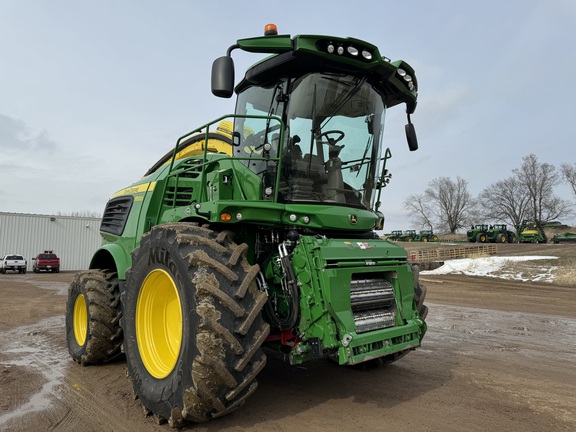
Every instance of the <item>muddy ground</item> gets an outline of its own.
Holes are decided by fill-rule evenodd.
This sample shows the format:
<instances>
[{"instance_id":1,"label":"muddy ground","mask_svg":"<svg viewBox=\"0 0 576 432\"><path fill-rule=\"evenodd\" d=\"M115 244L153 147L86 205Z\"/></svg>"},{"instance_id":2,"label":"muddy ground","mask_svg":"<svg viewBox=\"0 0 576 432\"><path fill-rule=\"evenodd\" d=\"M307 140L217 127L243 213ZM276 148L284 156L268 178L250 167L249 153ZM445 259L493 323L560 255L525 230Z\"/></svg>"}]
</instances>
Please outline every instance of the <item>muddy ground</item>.
<instances>
[{"instance_id":1,"label":"muddy ground","mask_svg":"<svg viewBox=\"0 0 576 432\"><path fill-rule=\"evenodd\" d=\"M292 368L278 356L270 355L265 369L259 379L259 388L246 405L230 416L189 428L198 431L318 431L335 430L361 431L404 430L451 431L576 431L576 285L564 287L546 283L513 282L491 278L447 276L422 276L428 288L429 330L421 348L389 367L363 371L339 367L324 360ZM168 425L157 425L152 417L146 417L138 401L134 400L124 361L97 367L83 367L74 363L67 353L64 331L64 313L67 287L74 274L65 272L58 274L0 274L0 430L23 431L35 430L130 431L169 431ZM526 252L508 248L510 254Z\"/></svg>"}]
</instances>

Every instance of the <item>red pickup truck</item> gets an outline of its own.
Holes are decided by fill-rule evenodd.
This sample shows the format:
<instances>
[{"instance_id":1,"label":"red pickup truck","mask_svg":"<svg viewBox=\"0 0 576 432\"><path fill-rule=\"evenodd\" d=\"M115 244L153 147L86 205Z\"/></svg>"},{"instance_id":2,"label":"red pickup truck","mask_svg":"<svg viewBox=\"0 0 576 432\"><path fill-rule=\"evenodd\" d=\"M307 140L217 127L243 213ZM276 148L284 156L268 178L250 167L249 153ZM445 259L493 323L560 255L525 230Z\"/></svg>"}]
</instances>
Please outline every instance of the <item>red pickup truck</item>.
<instances>
[{"instance_id":1,"label":"red pickup truck","mask_svg":"<svg viewBox=\"0 0 576 432\"><path fill-rule=\"evenodd\" d=\"M42 270L44 270L58 273L60 268L60 260L57 255L50 251L46 251L37 255L33 260L33 270L36 274Z\"/></svg>"}]
</instances>

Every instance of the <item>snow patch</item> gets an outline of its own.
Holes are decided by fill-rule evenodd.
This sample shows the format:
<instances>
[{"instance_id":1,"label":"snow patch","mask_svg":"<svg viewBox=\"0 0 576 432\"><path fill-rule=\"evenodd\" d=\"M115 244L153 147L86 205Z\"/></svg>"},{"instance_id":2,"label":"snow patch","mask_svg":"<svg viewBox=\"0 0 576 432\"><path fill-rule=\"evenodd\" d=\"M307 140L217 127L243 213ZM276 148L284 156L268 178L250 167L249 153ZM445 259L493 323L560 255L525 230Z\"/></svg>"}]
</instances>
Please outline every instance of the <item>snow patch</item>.
<instances>
[{"instance_id":1,"label":"snow patch","mask_svg":"<svg viewBox=\"0 0 576 432\"><path fill-rule=\"evenodd\" d=\"M470 276L479 276L528 281L552 282L554 278L554 271L559 267L555 266L540 266L536 265L518 269L515 263L528 261L547 260L553 260L559 258L554 256L516 256L512 257L495 257L475 258L457 259L445 261L443 266L433 270L421 271L420 275L433 275L462 274Z\"/></svg>"}]
</instances>

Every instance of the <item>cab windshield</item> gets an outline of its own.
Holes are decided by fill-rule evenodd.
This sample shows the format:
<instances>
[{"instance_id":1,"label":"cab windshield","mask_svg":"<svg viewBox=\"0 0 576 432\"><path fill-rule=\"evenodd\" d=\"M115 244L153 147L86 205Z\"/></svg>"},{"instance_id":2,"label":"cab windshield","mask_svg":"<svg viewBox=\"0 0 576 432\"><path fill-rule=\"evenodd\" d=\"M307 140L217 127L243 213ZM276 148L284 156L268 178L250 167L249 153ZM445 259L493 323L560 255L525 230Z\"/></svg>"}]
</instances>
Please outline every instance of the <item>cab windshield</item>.
<instances>
[{"instance_id":1,"label":"cab windshield","mask_svg":"<svg viewBox=\"0 0 576 432\"><path fill-rule=\"evenodd\" d=\"M282 80L267 88L255 87L248 89L239 95L236 113L248 116L275 116L279 119L266 119L254 117L236 119L235 130L242 138L242 145L237 148L236 155L270 187L278 187L279 200L286 203L312 203L349 206L369 209L373 207L386 101L365 79L347 75L312 73L294 80ZM280 123L279 118L286 124L285 143L282 149L279 137ZM270 179L275 178L278 167L277 158L281 156L280 183L276 186Z\"/></svg>"}]
</instances>

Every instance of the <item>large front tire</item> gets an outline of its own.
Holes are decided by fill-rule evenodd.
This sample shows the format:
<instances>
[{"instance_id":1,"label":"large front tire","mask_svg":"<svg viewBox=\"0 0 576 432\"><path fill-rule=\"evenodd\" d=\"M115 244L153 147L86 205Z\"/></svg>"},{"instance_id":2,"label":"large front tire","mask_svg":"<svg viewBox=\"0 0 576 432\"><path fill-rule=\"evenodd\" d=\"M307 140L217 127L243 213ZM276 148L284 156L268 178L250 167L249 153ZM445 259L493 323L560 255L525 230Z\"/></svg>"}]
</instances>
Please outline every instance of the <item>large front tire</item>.
<instances>
[{"instance_id":1,"label":"large front tire","mask_svg":"<svg viewBox=\"0 0 576 432\"><path fill-rule=\"evenodd\" d=\"M264 367L266 359L260 348L269 332L269 326L263 321L261 310L267 299L266 294L258 289L256 281L259 267L248 263L246 256L247 245L233 243L231 232L219 232L190 223L177 223L156 226L142 237L140 247L132 252L132 268L126 272L127 287L123 300L123 325L125 336L125 352L135 393L145 407L160 422L168 420L171 426L181 426L187 421L201 422L229 413L242 405L257 387L256 376Z\"/></svg>"},{"instance_id":2,"label":"large front tire","mask_svg":"<svg viewBox=\"0 0 576 432\"><path fill-rule=\"evenodd\" d=\"M122 333L120 326L121 311L119 286L116 272L104 270L89 270L76 274L69 288L66 309L66 336L69 353L75 361L83 365L105 363L121 355Z\"/></svg>"}]
</instances>

